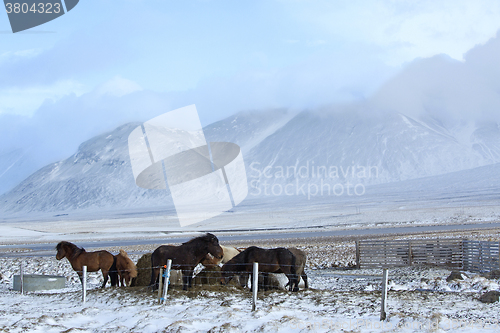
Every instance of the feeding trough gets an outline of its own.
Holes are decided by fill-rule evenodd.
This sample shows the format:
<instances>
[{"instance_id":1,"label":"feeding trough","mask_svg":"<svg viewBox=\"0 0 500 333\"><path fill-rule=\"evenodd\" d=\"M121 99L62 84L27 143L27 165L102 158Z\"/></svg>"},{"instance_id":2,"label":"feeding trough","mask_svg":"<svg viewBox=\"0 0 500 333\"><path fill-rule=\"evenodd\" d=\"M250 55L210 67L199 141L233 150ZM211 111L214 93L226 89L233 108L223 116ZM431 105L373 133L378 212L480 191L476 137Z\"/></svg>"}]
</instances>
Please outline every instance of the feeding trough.
<instances>
[{"instance_id":1,"label":"feeding trough","mask_svg":"<svg viewBox=\"0 0 500 333\"><path fill-rule=\"evenodd\" d=\"M23 291L35 291L44 290L61 289L65 287L65 280L66 280L64 276L48 275L40 275L24 274L23 277ZM17 291L21 291L21 280L20 275L14 275L13 289Z\"/></svg>"}]
</instances>

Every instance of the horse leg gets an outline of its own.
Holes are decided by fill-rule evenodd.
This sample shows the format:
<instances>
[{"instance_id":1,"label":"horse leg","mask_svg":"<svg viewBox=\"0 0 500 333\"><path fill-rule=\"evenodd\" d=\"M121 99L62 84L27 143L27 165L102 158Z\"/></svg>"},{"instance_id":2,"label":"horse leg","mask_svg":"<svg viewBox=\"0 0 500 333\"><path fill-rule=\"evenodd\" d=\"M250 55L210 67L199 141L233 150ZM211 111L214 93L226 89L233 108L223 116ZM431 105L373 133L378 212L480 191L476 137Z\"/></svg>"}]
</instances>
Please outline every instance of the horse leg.
<instances>
[{"instance_id":1,"label":"horse leg","mask_svg":"<svg viewBox=\"0 0 500 333\"><path fill-rule=\"evenodd\" d=\"M156 268L152 268L151 273L150 288L151 286L153 291L157 289L158 288L158 284L159 268L155 267Z\"/></svg>"},{"instance_id":2,"label":"horse leg","mask_svg":"<svg viewBox=\"0 0 500 333\"><path fill-rule=\"evenodd\" d=\"M192 286L193 275L193 271L190 271L190 274L188 276L188 288L191 288Z\"/></svg>"},{"instance_id":3,"label":"horse leg","mask_svg":"<svg viewBox=\"0 0 500 333\"><path fill-rule=\"evenodd\" d=\"M268 272L264 272L262 273L263 275L264 291L267 291L269 287L269 274Z\"/></svg>"},{"instance_id":4,"label":"horse leg","mask_svg":"<svg viewBox=\"0 0 500 333\"><path fill-rule=\"evenodd\" d=\"M308 286L308 282L307 278L308 279L306 274L305 273L304 271L301 276L304 281L305 287L306 289L310 288Z\"/></svg>"},{"instance_id":5,"label":"horse leg","mask_svg":"<svg viewBox=\"0 0 500 333\"><path fill-rule=\"evenodd\" d=\"M290 284L290 288L289 290L294 292L298 292L299 290L299 286L298 288L299 282L300 277L296 274L291 274L291 276L292 280Z\"/></svg>"},{"instance_id":6,"label":"horse leg","mask_svg":"<svg viewBox=\"0 0 500 333\"><path fill-rule=\"evenodd\" d=\"M118 270L116 265L117 259L116 257L113 257L113 263L108 271L109 276L111 280L111 286L119 286L118 275Z\"/></svg>"},{"instance_id":7,"label":"horse leg","mask_svg":"<svg viewBox=\"0 0 500 333\"><path fill-rule=\"evenodd\" d=\"M248 283L249 275L245 273L238 276L239 282L241 287L248 287Z\"/></svg>"},{"instance_id":8,"label":"horse leg","mask_svg":"<svg viewBox=\"0 0 500 333\"><path fill-rule=\"evenodd\" d=\"M188 290L188 284L190 288L191 286L191 281L189 273L191 271L188 271L182 270L183 289L184 290ZM192 276L192 271L191 274Z\"/></svg>"},{"instance_id":9,"label":"horse leg","mask_svg":"<svg viewBox=\"0 0 500 333\"><path fill-rule=\"evenodd\" d=\"M103 275L104 281L101 287L101 288L105 288L106 284L107 284L109 272L106 270L101 269L102 275Z\"/></svg>"}]
</instances>

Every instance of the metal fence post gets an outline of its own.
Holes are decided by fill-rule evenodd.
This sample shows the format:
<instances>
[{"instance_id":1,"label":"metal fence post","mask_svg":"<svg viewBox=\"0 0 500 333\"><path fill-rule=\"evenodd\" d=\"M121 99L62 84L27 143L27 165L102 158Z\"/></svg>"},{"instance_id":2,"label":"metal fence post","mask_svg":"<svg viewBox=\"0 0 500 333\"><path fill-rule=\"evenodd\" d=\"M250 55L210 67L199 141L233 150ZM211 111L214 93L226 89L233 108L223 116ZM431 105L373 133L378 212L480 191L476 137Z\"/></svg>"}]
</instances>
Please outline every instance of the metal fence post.
<instances>
[{"instance_id":1,"label":"metal fence post","mask_svg":"<svg viewBox=\"0 0 500 333\"><path fill-rule=\"evenodd\" d=\"M252 285L252 291L253 295L252 296L253 302L252 307L252 311L255 311L256 309L257 294L258 288L258 263L254 261L253 266Z\"/></svg>"},{"instance_id":2,"label":"metal fence post","mask_svg":"<svg viewBox=\"0 0 500 333\"><path fill-rule=\"evenodd\" d=\"M86 302L86 298L87 280L87 266L83 266L82 269L82 302L83 304Z\"/></svg>"},{"instance_id":3,"label":"metal fence post","mask_svg":"<svg viewBox=\"0 0 500 333\"><path fill-rule=\"evenodd\" d=\"M387 316L386 314L387 310L387 293L388 273L388 269L384 267L383 271L382 286L382 297L381 308L380 319L381 321L385 321Z\"/></svg>"},{"instance_id":4,"label":"metal fence post","mask_svg":"<svg viewBox=\"0 0 500 333\"><path fill-rule=\"evenodd\" d=\"M172 262L172 260L168 258L166 268L164 272L164 283L163 292L162 303L164 304L166 303L166 299L168 288L169 283L170 285L170 274Z\"/></svg>"},{"instance_id":5,"label":"metal fence post","mask_svg":"<svg viewBox=\"0 0 500 333\"><path fill-rule=\"evenodd\" d=\"M158 303L162 304L161 303L161 299L163 287L163 269L164 271L163 267L160 267L160 269L158 279Z\"/></svg>"}]
</instances>

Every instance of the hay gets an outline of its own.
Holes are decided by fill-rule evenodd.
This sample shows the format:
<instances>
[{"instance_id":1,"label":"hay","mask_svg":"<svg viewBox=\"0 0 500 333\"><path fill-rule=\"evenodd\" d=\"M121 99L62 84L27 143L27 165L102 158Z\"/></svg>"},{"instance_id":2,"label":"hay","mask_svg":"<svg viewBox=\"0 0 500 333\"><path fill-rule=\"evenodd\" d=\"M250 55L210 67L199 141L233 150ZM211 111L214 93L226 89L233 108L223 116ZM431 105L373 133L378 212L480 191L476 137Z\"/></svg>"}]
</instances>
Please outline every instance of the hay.
<instances>
[{"instance_id":1,"label":"hay","mask_svg":"<svg viewBox=\"0 0 500 333\"><path fill-rule=\"evenodd\" d=\"M220 285L221 283L221 268L218 266L212 266L214 267L206 268L204 269L195 276L193 280L193 284L196 285Z\"/></svg>"},{"instance_id":2,"label":"hay","mask_svg":"<svg viewBox=\"0 0 500 333\"><path fill-rule=\"evenodd\" d=\"M152 253L147 253L142 256L138 261L136 265L137 267L137 277L132 279L131 286L149 286L149 285L151 278L151 259Z\"/></svg>"}]
</instances>

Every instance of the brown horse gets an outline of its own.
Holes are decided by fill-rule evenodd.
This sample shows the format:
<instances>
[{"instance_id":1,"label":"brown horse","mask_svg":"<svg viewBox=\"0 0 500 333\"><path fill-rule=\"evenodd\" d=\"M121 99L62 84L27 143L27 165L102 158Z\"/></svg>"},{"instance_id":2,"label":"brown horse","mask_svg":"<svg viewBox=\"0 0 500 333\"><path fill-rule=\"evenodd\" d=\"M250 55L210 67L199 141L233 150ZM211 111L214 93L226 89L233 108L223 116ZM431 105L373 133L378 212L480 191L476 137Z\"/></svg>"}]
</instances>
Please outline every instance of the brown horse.
<instances>
[{"instance_id":1,"label":"brown horse","mask_svg":"<svg viewBox=\"0 0 500 333\"><path fill-rule=\"evenodd\" d=\"M251 246L233 258L222 267L221 276L221 283L226 284L236 275L242 275L246 280L253 270L253 263L258 261L259 267L259 272L263 274L264 278L264 288L266 291L269 284L268 277L268 273L273 273L277 271L284 272L289 281L290 289L292 291L292 286L297 285L296 262L296 258L292 252L285 248L265 249L254 246Z\"/></svg>"},{"instance_id":2,"label":"brown horse","mask_svg":"<svg viewBox=\"0 0 500 333\"><path fill-rule=\"evenodd\" d=\"M108 274L111 279L111 285L115 287L118 281L118 276L116 272L116 264L114 256L109 252L104 250L92 252L86 252L85 249L77 247L75 244L66 241L62 241L55 246L57 251L56 260L60 260L66 256L72 267L77 273L82 283L83 277L83 271L82 273L83 266L87 266L87 272L96 272L101 270L104 280L101 288L104 288L108 280Z\"/></svg>"},{"instance_id":3,"label":"brown horse","mask_svg":"<svg viewBox=\"0 0 500 333\"><path fill-rule=\"evenodd\" d=\"M137 276L137 267L128 256L126 252L122 249L120 249L119 254L115 256L116 260L116 267L119 278L118 286L130 286L131 280Z\"/></svg>"},{"instance_id":4,"label":"brown horse","mask_svg":"<svg viewBox=\"0 0 500 333\"><path fill-rule=\"evenodd\" d=\"M187 290L188 286L191 287L192 283L193 271L194 269L208 253L212 254L215 258L221 259L223 256L223 251L219 244L217 237L212 234L208 233L205 235L194 238L189 241L184 243L179 246L163 245L157 248L151 256L152 270L150 285L155 289L158 287L158 279L160 267L166 265L168 259L172 259L172 270L182 270L183 280L183 290Z\"/></svg>"},{"instance_id":5,"label":"brown horse","mask_svg":"<svg viewBox=\"0 0 500 333\"><path fill-rule=\"evenodd\" d=\"M297 283L300 283L300 276L304 281L304 285L307 290L308 286L308 279L306 274L305 273L305 267L307 259L307 256L304 251L301 250L293 247L291 248L286 248L289 250L295 255L296 259L296 265ZM290 287L295 291L299 290L298 284ZM284 273L280 270L277 271L273 273ZM285 287L290 285L290 281L288 283ZM243 283L247 283L244 281L243 279Z\"/></svg>"}]
</instances>

